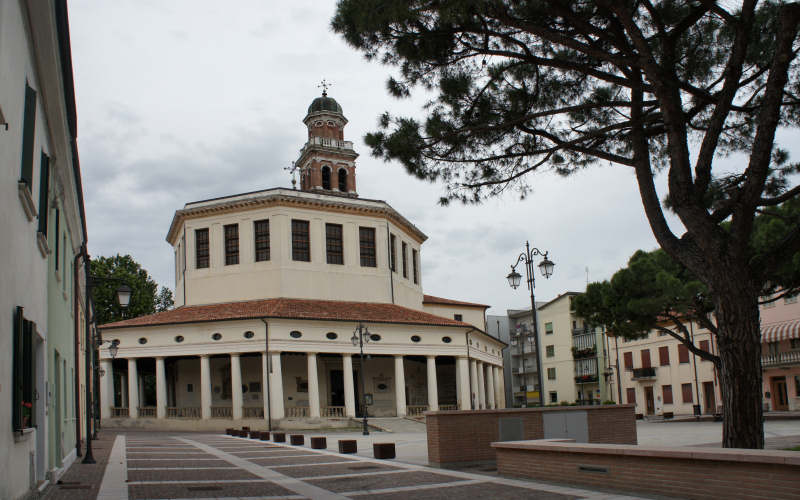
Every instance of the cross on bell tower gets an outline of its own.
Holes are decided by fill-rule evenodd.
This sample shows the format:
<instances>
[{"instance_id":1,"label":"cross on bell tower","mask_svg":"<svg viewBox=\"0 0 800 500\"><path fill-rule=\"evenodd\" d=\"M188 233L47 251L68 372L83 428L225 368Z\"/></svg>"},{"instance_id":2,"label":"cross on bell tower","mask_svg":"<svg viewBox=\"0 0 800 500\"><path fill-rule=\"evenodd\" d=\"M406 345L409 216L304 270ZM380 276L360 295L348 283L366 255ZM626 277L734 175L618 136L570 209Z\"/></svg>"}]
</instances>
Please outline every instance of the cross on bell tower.
<instances>
[{"instance_id":1,"label":"cross on bell tower","mask_svg":"<svg viewBox=\"0 0 800 500\"><path fill-rule=\"evenodd\" d=\"M306 191L321 191L357 197L355 178L355 161L358 155L353 149L352 141L344 141L343 130L348 122L344 115L341 107L335 99L328 97L327 92L331 84L323 79L318 86L322 91L322 95L313 100L303 121L308 130L308 140L301 150L300 156L294 164L300 173L300 189Z\"/></svg>"}]
</instances>

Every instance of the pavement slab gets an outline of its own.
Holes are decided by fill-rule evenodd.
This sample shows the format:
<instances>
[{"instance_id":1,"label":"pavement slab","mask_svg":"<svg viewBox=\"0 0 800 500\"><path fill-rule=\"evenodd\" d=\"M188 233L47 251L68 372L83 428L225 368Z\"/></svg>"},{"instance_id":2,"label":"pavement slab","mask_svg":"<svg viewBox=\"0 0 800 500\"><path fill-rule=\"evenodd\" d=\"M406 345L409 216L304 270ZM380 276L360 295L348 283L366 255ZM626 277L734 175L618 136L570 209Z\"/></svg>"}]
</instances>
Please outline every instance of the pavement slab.
<instances>
[{"instance_id":1,"label":"pavement slab","mask_svg":"<svg viewBox=\"0 0 800 500\"><path fill-rule=\"evenodd\" d=\"M429 484L463 481L463 479L438 473L410 471L369 474L363 472L335 478L313 479L306 481L324 489L341 493L350 491L367 490Z\"/></svg>"},{"instance_id":2,"label":"pavement slab","mask_svg":"<svg viewBox=\"0 0 800 500\"><path fill-rule=\"evenodd\" d=\"M129 499L162 499L207 498L230 497L236 498L241 497L279 497L294 496L293 492L281 486L269 481L261 481L257 482L205 483L185 483L135 484L129 486Z\"/></svg>"}]
</instances>

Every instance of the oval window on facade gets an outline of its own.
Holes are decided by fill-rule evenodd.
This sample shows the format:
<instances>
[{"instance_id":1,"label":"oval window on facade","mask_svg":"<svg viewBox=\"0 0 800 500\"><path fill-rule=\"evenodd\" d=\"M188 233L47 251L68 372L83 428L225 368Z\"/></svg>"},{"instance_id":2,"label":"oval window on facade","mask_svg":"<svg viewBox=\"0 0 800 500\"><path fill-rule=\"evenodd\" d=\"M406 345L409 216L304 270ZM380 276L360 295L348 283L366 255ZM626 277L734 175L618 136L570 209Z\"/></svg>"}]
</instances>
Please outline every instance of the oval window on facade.
<instances>
[{"instance_id":1,"label":"oval window on facade","mask_svg":"<svg viewBox=\"0 0 800 500\"><path fill-rule=\"evenodd\" d=\"M148 340L144 337L142 337L138 339L138 342L141 344L146 344Z\"/></svg>"},{"instance_id":2,"label":"oval window on facade","mask_svg":"<svg viewBox=\"0 0 800 500\"><path fill-rule=\"evenodd\" d=\"M451 337L447 336L446 336L442 338L442 341L445 343L451 343L452 341Z\"/></svg>"},{"instance_id":3,"label":"oval window on facade","mask_svg":"<svg viewBox=\"0 0 800 500\"><path fill-rule=\"evenodd\" d=\"M174 338L175 342L180 343L184 341L184 337L180 335L179 335Z\"/></svg>"},{"instance_id":4,"label":"oval window on facade","mask_svg":"<svg viewBox=\"0 0 800 500\"><path fill-rule=\"evenodd\" d=\"M216 333L212 334L212 339L216 341L220 340L222 338L222 334L220 333Z\"/></svg>"},{"instance_id":5,"label":"oval window on facade","mask_svg":"<svg viewBox=\"0 0 800 500\"><path fill-rule=\"evenodd\" d=\"M421 340L420 336L416 335L412 335L414 336L411 336L411 341L416 343L421 341Z\"/></svg>"},{"instance_id":6,"label":"oval window on facade","mask_svg":"<svg viewBox=\"0 0 800 500\"><path fill-rule=\"evenodd\" d=\"M245 338L250 339L254 337L254 332L252 331L247 331L243 333L244 337Z\"/></svg>"},{"instance_id":7,"label":"oval window on facade","mask_svg":"<svg viewBox=\"0 0 800 500\"><path fill-rule=\"evenodd\" d=\"M370 340L373 341L379 341L381 340L381 336L378 334L371 334L370 336Z\"/></svg>"},{"instance_id":8,"label":"oval window on facade","mask_svg":"<svg viewBox=\"0 0 800 500\"><path fill-rule=\"evenodd\" d=\"M302 333L298 331L294 331L290 332L290 337L295 338L300 338L302 335Z\"/></svg>"},{"instance_id":9,"label":"oval window on facade","mask_svg":"<svg viewBox=\"0 0 800 500\"><path fill-rule=\"evenodd\" d=\"M327 338L331 340L333 340L337 339L338 335L334 332L328 332L326 335Z\"/></svg>"}]
</instances>

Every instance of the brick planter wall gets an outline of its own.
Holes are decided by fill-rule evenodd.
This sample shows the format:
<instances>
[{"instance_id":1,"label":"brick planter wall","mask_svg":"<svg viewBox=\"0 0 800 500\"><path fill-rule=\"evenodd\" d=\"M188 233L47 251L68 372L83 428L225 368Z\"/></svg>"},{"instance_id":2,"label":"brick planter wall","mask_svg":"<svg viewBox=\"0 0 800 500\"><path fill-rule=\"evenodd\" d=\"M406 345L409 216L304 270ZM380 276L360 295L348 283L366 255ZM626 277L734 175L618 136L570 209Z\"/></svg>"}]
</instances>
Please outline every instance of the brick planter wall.
<instances>
[{"instance_id":1,"label":"brick planter wall","mask_svg":"<svg viewBox=\"0 0 800 500\"><path fill-rule=\"evenodd\" d=\"M537 441L496 443L498 473L503 476L521 477L593 487L598 487L633 493L697 499L744 498L800 499L800 453L785 451L685 447L645 447L626 445L580 444L556 440Z\"/></svg>"},{"instance_id":2,"label":"brick planter wall","mask_svg":"<svg viewBox=\"0 0 800 500\"><path fill-rule=\"evenodd\" d=\"M428 459L431 465L442 466L495 461L496 454L490 443L500 441L500 419L517 418L522 420L522 435L518 439L532 440L545 438L543 413L548 412L587 412L588 442L606 443L637 444L634 407L630 405L608 405L606 406L579 406L488 410L426 412Z\"/></svg>"}]
</instances>

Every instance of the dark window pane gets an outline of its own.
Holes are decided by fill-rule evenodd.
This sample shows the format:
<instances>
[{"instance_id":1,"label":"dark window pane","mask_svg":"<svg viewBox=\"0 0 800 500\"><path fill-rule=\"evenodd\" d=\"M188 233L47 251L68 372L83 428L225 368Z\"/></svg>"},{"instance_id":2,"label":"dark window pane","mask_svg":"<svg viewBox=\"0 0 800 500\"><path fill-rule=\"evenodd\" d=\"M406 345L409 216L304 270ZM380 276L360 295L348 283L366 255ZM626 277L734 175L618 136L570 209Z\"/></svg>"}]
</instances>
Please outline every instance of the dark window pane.
<instances>
[{"instance_id":1,"label":"dark window pane","mask_svg":"<svg viewBox=\"0 0 800 500\"><path fill-rule=\"evenodd\" d=\"M693 403L693 396L691 383L686 383L681 385L682 391L682 397L683 403Z\"/></svg>"},{"instance_id":2,"label":"dark window pane","mask_svg":"<svg viewBox=\"0 0 800 500\"><path fill-rule=\"evenodd\" d=\"M21 179L32 191L33 163L35 130L36 108L36 91L26 84L23 123L22 148L21 171Z\"/></svg>"},{"instance_id":3,"label":"dark window pane","mask_svg":"<svg viewBox=\"0 0 800 500\"><path fill-rule=\"evenodd\" d=\"M56 235L55 240L55 270L58 271L59 269L60 247L60 238L57 237L60 233L60 213L58 208L55 208L55 223L54 234Z\"/></svg>"},{"instance_id":4,"label":"dark window pane","mask_svg":"<svg viewBox=\"0 0 800 500\"><path fill-rule=\"evenodd\" d=\"M195 230L196 246L196 268L209 268L209 232L208 228Z\"/></svg>"},{"instance_id":5,"label":"dark window pane","mask_svg":"<svg viewBox=\"0 0 800 500\"><path fill-rule=\"evenodd\" d=\"M49 157L42 151L40 167L39 203L38 226L38 232L42 233L45 237L47 236L48 208L49 174ZM57 233L55 237L57 241L59 236Z\"/></svg>"},{"instance_id":6,"label":"dark window pane","mask_svg":"<svg viewBox=\"0 0 800 500\"><path fill-rule=\"evenodd\" d=\"M326 224L326 242L327 264L344 264L343 259L342 225L336 224Z\"/></svg>"},{"instance_id":7,"label":"dark window pane","mask_svg":"<svg viewBox=\"0 0 800 500\"><path fill-rule=\"evenodd\" d=\"M651 366L651 362L650 353L649 349L645 349L640 352L642 353L641 354L642 368L650 368Z\"/></svg>"},{"instance_id":8,"label":"dark window pane","mask_svg":"<svg viewBox=\"0 0 800 500\"><path fill-rule=\"evenodd\" d=\"M396 238L394 234L390 234L390 269L394 272L396 272Z\"/></svg>"},{"instance_id":9,"label":"dark window pane","mask_svg":"<svg viewBox=\"0 0 800 500\"><path fill-rule=\"evenodd\" d=\"M366 267L376 267L375 228L359 227L360 245L360 256L361 266Z\"/></svg>"},{"instance_id":10,"label":"dark window pane","mask_svg":"<svg viewBox=\"0 0 800 500\"><path fill-rule=\"evenodd\" d=\"M292 259L296 261L303 261L310 262L309 222L301 220L292 220Z\"/></svg>"},{"instance_id":11,"label":"dark window pane","mask_svg":"<svg viewBox=\"0 0 800 500\"><path fill-rule=\"evenodd\" d=\"M402 242L402 250L401 254L402 260L402 274L404 278L408 278L407 265L407 246L406 242Z\"/></svg>"},{"instance_id":12,"label":"dark window pane","mask_svg":"<svg viewBox=\"0 0 800 500\"><path fill-rule=\"evenodd\" d=\"M339 169L338 174L338 179L339 191L343 192L347 192L348 191L347 186L347 171L344 169Z\"/></svg>"},{"instance_id":13,"label":"dark window pane","mask_svg":"<svg viewBox=\"0 0 800 500\"><path fill-rule=\"evenodd\" d=\"M269 220L260 220L254 222L255 244L255 259L257 262L270 260L270 243Z\"/></svg>"},{"instance_id":14,"label":"dark window pane","mask_svg":"<svg viewBox=\"0 0 800 500\"><path fill-rule=\"evenodd\" d=\"M225 261L226 265L233 265L239 263L239 247L238 224L224 225L225 247Z\"/></svg>"},{"instance_id":15,"label":"dark window pane","mask_svg":"<svg viewBox=\"0 0 800 500\"><path fill-rule=\"evenodd\" d=\"M417 285L419 281L418 274L418 253L416 249L412 249L412 260L413 282Z\"/></svg>"},{"instance_id":16,"label":"dark window pane","mask_svg":"<svg viewBox=\"0 0 800 500\"><path fill-rule=\"evenodd\" d=\"M327 166L322 168L322 185L323 189L330 190L331 188L331 169Z\"/></svg>"}]
</instances>

